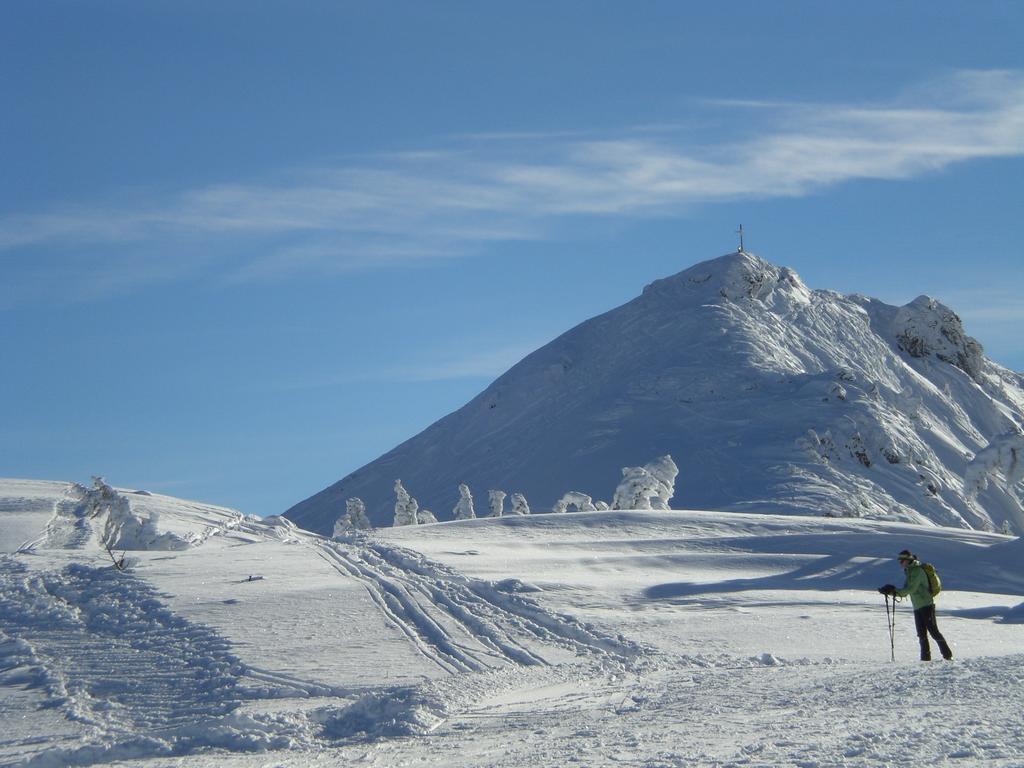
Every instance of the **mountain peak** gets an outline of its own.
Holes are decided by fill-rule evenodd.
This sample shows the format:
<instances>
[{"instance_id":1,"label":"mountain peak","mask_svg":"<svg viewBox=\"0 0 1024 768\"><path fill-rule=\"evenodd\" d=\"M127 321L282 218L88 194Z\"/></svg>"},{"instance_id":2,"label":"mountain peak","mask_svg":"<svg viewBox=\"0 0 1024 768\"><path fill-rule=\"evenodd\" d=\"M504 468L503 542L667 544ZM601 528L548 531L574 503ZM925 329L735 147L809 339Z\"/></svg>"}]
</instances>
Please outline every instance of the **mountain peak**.
<instances>
[{"instance_id":1,"label":"mountain peak","mask_svg":"<svg viewBox=\"0 0 1024 768\"><path fill-rule=\"evenodd\" d=\"M809 302L811 292L792 269L775 265L748 251L734 251L719 257L699 263L672 276L655 281L644 288L643 294L654 296L677 296L681 293L700 296L705 300L711 300L715 295L733 301L748 299L770 304L778 296L790 301Z\"/></svg>"}]
</instances>

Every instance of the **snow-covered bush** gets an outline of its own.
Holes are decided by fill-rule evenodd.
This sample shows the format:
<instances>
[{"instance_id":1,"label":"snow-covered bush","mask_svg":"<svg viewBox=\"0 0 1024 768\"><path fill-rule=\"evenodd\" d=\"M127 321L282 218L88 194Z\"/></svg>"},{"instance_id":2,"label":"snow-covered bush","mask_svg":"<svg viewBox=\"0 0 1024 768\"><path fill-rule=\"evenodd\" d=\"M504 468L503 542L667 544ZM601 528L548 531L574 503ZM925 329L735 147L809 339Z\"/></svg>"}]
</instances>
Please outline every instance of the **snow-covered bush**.
<instances>
[{"instance_id":1,"label":"snow-covered bush","mask_svg":"<svg viewBox=\"0 0 1024 768\"><path fill-rule=\"evenodd\" d=\"M334 528L334 536L336 537L353 530L368 530L372 528L371 524L365 513L365 504L360 498L356 497L346 500L346 513L341 516L336 522Z\"/></svg>"},{"instance_id":2,"label":"snow-covered bush","mask_svg":"<svg viewBox=\"0 0 1024 768\"><path fill-rule=\"evenodd\" d=\"M506 497L506 493L501 490L489 490L489 499L490 517L502 517L504 512L504 500Z\"/></svg>"},{"instance_id":3,"label":"snow-covered bush","mask_svg":"<svg viewBox=\"0 0 1024 768\"><path fill-rule=\"evenodd\" d=\"M808 429L805 437L798 439L797 445L805 449L812 460L819 461L823 463L827 463L835 457L837 451L834 439L828 429L821 436L813 429Z\"/></svg>"},{"instance_id":4,"label":"snow-covered bush","mask_svg":"<svg viewBox=\"0 0 1024 768\"><path fill-rule=\"evenodd\" d=\"M522 516L531 514L530 508L526 498L522 493L513 493L511 497L511 510L508 514Z\"/></svg>"},{"instance_id":5,"label":"snow-covered bush","mask_svg":"<svg viewBox=\"0 0 1024 768\"><path fill-rule=\"evenodd\" d=\"M396 495L394 526L418 525L418 502L413 498L410 495L403 486L400 479L396 479L394 486L394 490Z\"/></svg>"},{"instance_id":6,"label":"snow-covered bush","mask_svg":"<svg viewBox=\"0 0 1024 768\"><path fill-rule=\"evenodd\" d=\"M459 484L460 499L453 509L453 519L458 520L472 519L476 517L472 495L469 488L466 484Z\"/></svg>"},{"instance_id":7,"label":"snow-covered bush","mask_svg":"<svg viewBox=\"0 0 1024 768\"><path fill-rule=\"evenodd\" d=\"M862 464L865 467L871 467L872 463L866 447L864 438L859 431L855 431L849 438L846 444L846 447L852 457Z\"/></svg>"},{"instance_id":8,"label":"snow-covered bush","mask_svg":"<svg viewBox=\"0 0 1024 768\"><path fill-rule=\"evenodd\" d=\"M584 493L576 491L569 491L554 505L552 512L557 513L566 513L571 505L579 512L597 511L590 496Z\"/></svg>"},{"instance_id":9,"label":"snow-covered bush","mask_svg":"<svg viewBox=\"0 0 1024 768\"><path fill-rule=\"evenodd\" d=\"M642 467L626 467L622 469L623 478L616 490L611 509L670 510L669 502L674 494L674 484L679 470L669 454L657 459Z\"/></svg>"}]
</instances>

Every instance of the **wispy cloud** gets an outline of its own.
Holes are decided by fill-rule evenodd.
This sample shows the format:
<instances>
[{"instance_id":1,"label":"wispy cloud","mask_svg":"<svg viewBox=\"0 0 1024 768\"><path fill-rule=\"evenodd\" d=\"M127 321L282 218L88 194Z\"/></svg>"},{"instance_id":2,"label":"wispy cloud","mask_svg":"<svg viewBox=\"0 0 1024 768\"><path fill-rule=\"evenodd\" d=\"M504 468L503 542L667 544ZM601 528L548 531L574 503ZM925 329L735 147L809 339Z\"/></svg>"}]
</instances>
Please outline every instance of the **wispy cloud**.
<instances>
[{"instance_id":1,"label":"wispy cloud","mask_svg":"<svg viewBox=\"0 0 1024 768\"><path fill-rule=\"evenodd\" d=\"M705 106L729 117L728 139L696 142L692 126L640 126L603 137L584 132L453 137L445 147L363 158L265 180L259 184L219 184L133 205L87 207L0 218L0 251L16 252L35 246L132 245L139 256L127 273L145 281L159 279L161 270L145 263L148 244L186 239L193 250L217 251L217 238L264 240L251 259L220 264L222 276L235 280L259 280L294 273L329 273L469 254L488 241L543 237L559 222L574 216L638 217L676 214L702 204L809 195L836 184L859 179L909 179L970 160L1024 155L1024 73L1015 71L957 72L883 104L798 104L790 102L719 102Z\"/></svg>"},{"instance_id":2,"label":"wispy cloud","mask_svg":"<svg viewBox=\"0 0 1024 768\"><path fill-rule=\"evenodd\" d=\"M413 364L391 369L384 373L385 377L395 380L416 382L437 381L465 378L493 378L504 372L540 346L540 343L530 344L521 343L493 348L487 348L474 352L467 356L442 357L427 363Z\"/></svg>"},{"instance_id":3,"label":"wispy cloud","mask_svg":"<svg viewBox=\"0 0 1024 768\"><path fill-rule=\"evenodd\" d=\"M304 377L300 380L281 382L271 386L275 390L296 391L337 388L356 383L404 382L425 383L471 378L492 379L502 374L541 345L541 341L533 341L482 347L461 355L441 350L424 350L420 359L394 366L375 369L362 367L317 378Z\"/></svg>"}]
</instances>

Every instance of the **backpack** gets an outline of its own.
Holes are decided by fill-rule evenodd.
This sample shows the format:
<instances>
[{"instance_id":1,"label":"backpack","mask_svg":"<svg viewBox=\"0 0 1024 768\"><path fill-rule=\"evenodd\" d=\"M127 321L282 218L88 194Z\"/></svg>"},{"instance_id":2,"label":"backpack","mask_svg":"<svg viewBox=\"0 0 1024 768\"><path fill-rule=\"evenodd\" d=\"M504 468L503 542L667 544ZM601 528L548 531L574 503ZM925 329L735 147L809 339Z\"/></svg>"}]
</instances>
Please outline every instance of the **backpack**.
<instances>
[{"instance_id":1,"label":"backpack","mask_svg":"<svg viewBox=\"0 0 1024 768\"><path fill-rule=\"evenodd\" d=\"M930 593L933 598L940 593L942 588L941 581L933 565L926 563L922 563L921 567L924 571L928 579Z\"/></svg>"}]
</instances>

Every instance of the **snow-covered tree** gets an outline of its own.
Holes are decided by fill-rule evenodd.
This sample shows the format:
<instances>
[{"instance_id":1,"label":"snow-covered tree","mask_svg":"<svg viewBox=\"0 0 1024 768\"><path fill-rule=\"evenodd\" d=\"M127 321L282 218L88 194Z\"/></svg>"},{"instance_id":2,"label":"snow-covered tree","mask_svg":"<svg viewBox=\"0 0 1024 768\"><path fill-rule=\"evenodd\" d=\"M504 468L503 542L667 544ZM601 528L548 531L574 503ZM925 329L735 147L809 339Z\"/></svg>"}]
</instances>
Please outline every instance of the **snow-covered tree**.
<instances>
[{"instance_id":1,"label":"snow-covered tree","mask_svg":"<svg viewBox=\"0 0 1024 768\"><path fill-rule=\"evenodd\" d=\"M394 526L414 525L418 524L418 502L413 498L410 495L403 486L400 479L396 479L394 486L396 496Z\"/></svg>"},{"instance_id":2,"label":"snow-covered tree","mask_svg":"<svg viewBox=\"0 0 1024 768\"><path fill-rule=\"evenodd\" d=\"M372 528L371 524L365 513L365 504L359 497L354 497L346 500L346 511L336 522L334 528L334 536L336 537L353 530L368 530Z\"/></svg>"},{"instance_id":3,"label":"snow-covered tree","mask_svg":"<svg viewBox=\"0 0 1024 768\"><path fill-rule=\"evenodd\" d=\"M521 516L531 514L530 507L523 493L513 493L511 497L511 504L512 506L509 514Z\"/></svg>"},{"instance_id":4,"label":"snow-covered tree","mask_svg":"<svg viewBox=\"0 0 1024 768\"><path fill-rule=\"evenodd\" d=\"M127 511L128 501L106 482L103 476L92 476L93 484L92 489L85 489L81 485L77 486L85 493L90 516L96 516L102 512L111 508L123 506Z\"/></svg>"},{"instance_id":5,"label":"snow-covered tree","mask_svg":"<svg viewBox=\"0 0 1024 768\"><path fill-rule=\"evenodd\" d=\"M575 506L577 512L597 511L590 496L584 493L576 491L570 491L565 494L554 506L552 511L556 513L565 513L570 506Z\"/></svg>"},{"instance_id":6,"label":"snow-covered tree","mask_svg":"<svg viewBox=\"0 0 1024 768\"><path fill-rule=\"evenodd\" d=\"M118 559L114 557L113 550L182 550L191 546L190 541L170 531L160 532L160 515L158 509L151 509L146 513L133 511L129 497L113 488L101 476L94 476L92 489L76 485L76 491L80 493L91 518L104 520L100 540L119 569L124 568L124 558Z\"/></svg>"},{"instance_id":7,"label":"snow-covered tree","mask_svg":"<svg viewBox=\"0 0 1024 768\"><path fill-rule=\"evenodd\" d=\"M675 482L679 471L670 454L654 460L643 467L659 482L657 498L651 498L651 505L653 509L662 510L670 510L669 503L675 491Z\"/></svg>"},{"instance_id":8,"label":"snow-covered tree","mask_svg":"<svg viewBox=\"0 0 1024 768\"><path fill-rule=\"evenodd\" d=\"M418 523L422 525L436 523L439 521L434 514L428 509L422 509L418 511Z\"/></svg>"},{"instance_id":9,"label":"snow-covered tree","mask_svg":"<svg viewBox=\"0 0 1024 768\"><path fill-rule=\"evenodd\" d=\"M490 517L502 517L504 512L504 500L506 497L506 493L501 490L489 490L489 499Z\"/></svg>"},{"instance_id":10,"label":"snow-covered tree","mask_svg":"<svg viewBox=\"0 0 1024 768\"><path fill-rule=\"evenodd\" d=\"M623 478L616 490L611 509L668 510L670 500L674 494L674 483L678 473L678 469L671 457L667 455L655 460L643 467L626 467L622 469Z\"/></svg>"},{"instance_id":11,"label":"snow-covered tree","mask_svg":"<svg viewBox=\"0 0 1024 768\"><path fill-rule=\"evenodd\" d=\"M642 467L623 467L622 472L623 478L616 489L612 504L612 509L651 509L650 496L659 496L658 481Z\"/></svg>"},{"instance_id":12,"label":"snow-covered tree","mask_svg":"<svg viewBox=\"0 0 1024 768\"><path fill-rule=\"evenodd\" d=\"M473 498L469 488L466 484L459 484L460 499L453 509L453 518L456 520L472 519L476 517L473 502Z\"/></svg>"},{"instance_id":13,"label":"snow-covered tree","mask_svg":"<svg viewBox=\"0 0 1024 768\"><path fill-rule=\"evenodd\" d=\"M373 528L372 524L367 516L364 502L360 498L356 497L347 500L346 505L351 526L355 529L362 530L368 530Z\"/></svg>"},{"instance_id":14,"label":"snow-covered tree","mask_svg":"<svg viewBox=\"0 0 1024 768\"><path fill-rule=\"evenodd\" d=\"M994 497L1000 500L1005 518L1004 529L1011 531L1015 528L1024 531L1024 435L1014 432L995 437L986 448L978 452L965 471L964 482L965 493L972 502L991 485L993 489L988 492L988 501Z\"/></svg>"},{"instance_id":15,"label":"snow-covered tree","mask_svg":"<svg viewBox=\"0 0 1024 768\"><path fill-rule=\"evenodd\" d=\"M992 481L999 482L1001 477L1005 483L1005 487L1012 492L1014 486L1024 480L1024 435L1013 433L998 436L984 449L977 453L965 472L965 489L970 497L976 497L979 492L985 490Z\"/></svg>"}]
</instances>

